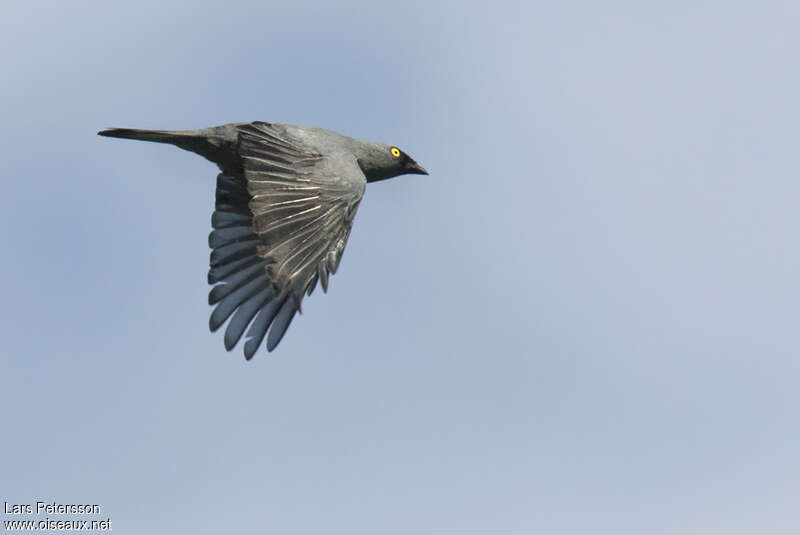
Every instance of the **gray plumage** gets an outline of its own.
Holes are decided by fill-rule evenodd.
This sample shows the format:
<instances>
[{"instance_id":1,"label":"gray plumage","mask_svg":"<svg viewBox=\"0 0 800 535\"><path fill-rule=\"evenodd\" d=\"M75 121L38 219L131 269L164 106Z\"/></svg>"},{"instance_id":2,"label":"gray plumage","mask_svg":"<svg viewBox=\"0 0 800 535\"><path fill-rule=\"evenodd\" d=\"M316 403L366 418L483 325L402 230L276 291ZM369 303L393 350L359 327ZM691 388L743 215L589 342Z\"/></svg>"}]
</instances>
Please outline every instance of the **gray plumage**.
<instances>
[{"instance_id":1,"label":"gray plumage","mask_svg":"<svg viewBox=\"0 0 800 535\"><path fill-rule=\"evenodd\" d=\"M216 331L229 319L223 342L230 351L246 332L244 354L249 361L266 336L269 352L277 346L300 307L303 296L311 294L318 281L327 292L329 276L336 272L352 226L353 220L367 183L404 174L428 174L412 159L394 146L361 141L324 129L277 123L254 122L232 124L192 131L169 131L110 129L98 132L103 136L168 143L201 155L218 165L221 171L217 177L215 210L211 219L209 284L214 285L209 294L209 304L216 305L209 322L210 330Z\"/></svg>"}]
</instances>

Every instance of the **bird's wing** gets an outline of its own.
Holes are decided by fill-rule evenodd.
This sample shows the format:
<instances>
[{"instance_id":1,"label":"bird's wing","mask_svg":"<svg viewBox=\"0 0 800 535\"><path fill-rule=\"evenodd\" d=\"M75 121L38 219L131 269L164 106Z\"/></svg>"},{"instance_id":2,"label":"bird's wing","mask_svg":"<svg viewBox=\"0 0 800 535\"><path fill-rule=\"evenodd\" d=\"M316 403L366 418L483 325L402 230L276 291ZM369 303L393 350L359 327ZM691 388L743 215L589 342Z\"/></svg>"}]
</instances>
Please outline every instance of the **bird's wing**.
<instances>
[{"instance_id":1,"label":"bird's wing","mask_svg":"<svg viewBox=\"0 0 800 535\"><path fill-rule=\"evenodd\" d=\"M305 293L310 295L319 280L327 292L328 275L336 272L351 229L353 219L366 185L366 180L353 155L320 155L288 139L267 122L239 126L238 149L242 164L241 172L223 171L217 178L216 203L209 243L211 249L209 283L217 285L209 293L209 303L216 306L210 318L210 328L214 332L232 315L224 336L226 349L233 349L249 324L244 350L246 359L252 358L268 331L267 348L271 351L278 344L300 306Z\"/></svg>"}]
</instances>

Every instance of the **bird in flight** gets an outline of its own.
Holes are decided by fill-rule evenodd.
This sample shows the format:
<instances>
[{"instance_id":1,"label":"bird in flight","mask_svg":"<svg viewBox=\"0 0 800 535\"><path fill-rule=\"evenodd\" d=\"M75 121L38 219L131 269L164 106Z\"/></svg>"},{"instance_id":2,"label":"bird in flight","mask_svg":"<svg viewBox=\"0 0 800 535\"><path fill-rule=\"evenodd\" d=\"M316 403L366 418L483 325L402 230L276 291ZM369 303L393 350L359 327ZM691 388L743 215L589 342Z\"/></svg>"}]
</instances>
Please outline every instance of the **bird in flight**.
<instances>
[{"instance_id":1,"label":"bird in flight","mask_svg":"<svg viewBox=\"0 0 800 535\"><path fill-rule=\"evenodd\" d=\"M329 275L336 272L367 183L407 174L429 174L397 146L362 141L320 128L257 121L250 123L236 123L190 131L169 131L114 128L97 132L102 136L168 143L196 153L217 164L221 172L217 175L215 209L211 219L209 284L214 285L209 294L209 304L215 305L208 324L213 333L229 319L224 336L225 349L231 350L247 330L244 352L246 359L251 359L266 336L266 347L270 352L277 346L301 306L303 295L311 295L318 281L327 292Z\"/></svg>"}]
</instances>

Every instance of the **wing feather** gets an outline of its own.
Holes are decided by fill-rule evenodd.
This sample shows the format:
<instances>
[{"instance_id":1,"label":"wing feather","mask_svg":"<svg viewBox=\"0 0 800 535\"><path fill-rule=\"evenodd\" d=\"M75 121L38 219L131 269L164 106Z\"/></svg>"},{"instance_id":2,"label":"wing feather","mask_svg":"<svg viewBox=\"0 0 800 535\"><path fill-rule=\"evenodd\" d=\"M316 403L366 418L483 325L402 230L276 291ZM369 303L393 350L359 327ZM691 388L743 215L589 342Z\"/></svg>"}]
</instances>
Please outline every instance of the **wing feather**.
<instances>
[{"instance_id":1,"label":"wing feather","mask_svg":"<svg viewBox=\"0 0 800 535\"><path fill-rule=\"evenodd\" d=\"M287 298L281 307L275 318L267 339L267 347L268 351L272 351L278 344L284 335L297 311L298 307L292 298Z\"/></svg>"},{"instance_id":2,"label":"wing feather","mask_svg":"<svg viewBox=\"0 0 800 535\"><path fill-rule=\"evenodd\" d=\"M252 323L247 333L247 338L244 348L244 353L247 360L251 359L262 342L277 312L287 298L285 294L283 294L273 299L261 308Z\"/></svg>"},{"instance_id":3,"label":"wing feather","mask_svg":"<svg viewBox=\"0 0 800 535\"><path fill-rule=\"evenodd\" d=\"M273 287L267 287L258 292L237 308L226 328L224 339L226 350L231 350L238 342L248 325L256 314L272 299L275 297L275 291Z\"/></svg>"},{"instance_id":4,"label":"wing feather","mask_svg":"<svg viewBox=\"0 0 800 535\"><path fill-rule=\"evenodd\" d=\"M272 124L258 122L238 126L238 150L242 170L225 170L217 178L216 204L209 241L212 250L208 278L210 284L215 284L209 294L209 303L216 306L208 324L214 332L230 318L224 337L225 348L231 350L247 331L243 354L250 360L266 337L269 352L278 345L301 306L304 295L310 295L319 280L326 293L330 276L338 267L366 181L354 158L343 155L320 155Z\"/></svg>"}]
</instances>

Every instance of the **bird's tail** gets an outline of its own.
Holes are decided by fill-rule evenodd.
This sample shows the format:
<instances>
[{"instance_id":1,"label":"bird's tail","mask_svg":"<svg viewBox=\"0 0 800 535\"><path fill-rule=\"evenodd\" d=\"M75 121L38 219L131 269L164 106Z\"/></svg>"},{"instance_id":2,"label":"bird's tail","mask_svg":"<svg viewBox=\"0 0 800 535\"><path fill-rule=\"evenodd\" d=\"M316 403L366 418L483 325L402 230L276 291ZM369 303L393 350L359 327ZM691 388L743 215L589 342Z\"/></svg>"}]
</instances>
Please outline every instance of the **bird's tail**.
<instances>
[{"instance_id":1,"label":"bird's tail","mask_svg":"<svg viewBox=\"0 0 800 535\"><path fill-rule=\"evenodd\" d=\"M236 146L237 137L235 128L225 126L207 129L184 131L147 130L141 129L113 128L100 131L98 135L109 137L140 140L162 143L172 144L189 151L197 153L220 166L224 170L234 172L241 168L241 163L237 153Z\"/></svg>"},{"instance_id":2,"label":"bird's tail","mask_svg":"<svg viewBox=\"0 0 800 535\"><path fill-rule=\"evenodd\" d=\"M197 137L195 132L189 131L175 131L153 130L118 128L111 128L98 132L98 135L109 137L122 138L174 144L179 144L193 138Z\"/></svg>"}]
</instances>

